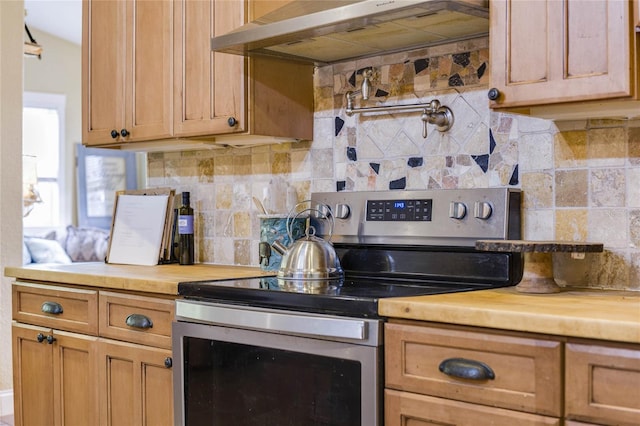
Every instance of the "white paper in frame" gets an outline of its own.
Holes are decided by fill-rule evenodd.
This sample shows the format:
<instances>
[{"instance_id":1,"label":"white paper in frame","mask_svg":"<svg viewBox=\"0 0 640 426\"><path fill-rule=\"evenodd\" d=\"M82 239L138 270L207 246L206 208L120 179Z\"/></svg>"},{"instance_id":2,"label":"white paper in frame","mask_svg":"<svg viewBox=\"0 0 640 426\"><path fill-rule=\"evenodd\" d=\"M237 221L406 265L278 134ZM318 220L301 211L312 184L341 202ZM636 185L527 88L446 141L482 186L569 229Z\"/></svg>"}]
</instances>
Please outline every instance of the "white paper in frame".
<instances>
[{"instance_id":1,"label":"white paper in frame","mask_svg":"<svg viewBox=\"0 0 640 426\"><path fill-rule=\"evenodd\" d=\"M166 251L167 216L170 207L173 203L174 190L163 188L150 190L121 191L117 194L115 203L109 248L106 261L109 263L139 265L156 265L161 262Z\"/></svg>"}]
</instances>

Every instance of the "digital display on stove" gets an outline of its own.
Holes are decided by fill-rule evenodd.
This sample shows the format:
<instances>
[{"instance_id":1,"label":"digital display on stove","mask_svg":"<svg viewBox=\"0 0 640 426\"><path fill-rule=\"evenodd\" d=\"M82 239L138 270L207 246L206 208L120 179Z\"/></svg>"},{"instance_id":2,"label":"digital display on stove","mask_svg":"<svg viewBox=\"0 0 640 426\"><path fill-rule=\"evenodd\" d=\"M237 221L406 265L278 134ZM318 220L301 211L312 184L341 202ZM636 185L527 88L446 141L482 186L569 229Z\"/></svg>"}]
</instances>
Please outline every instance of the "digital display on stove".
<instances>
[{"instance_id":1,"label":"digital display on stove","mask_svg":"<svg viewBox=\"0 0 640 426\"><path fill-rule=\"evenodd\" d=\"M369 221L432 221L432 205L433 201L430 199L408 199L406 200L367 200L366 220Z\"/></svg>"}]
</instances>

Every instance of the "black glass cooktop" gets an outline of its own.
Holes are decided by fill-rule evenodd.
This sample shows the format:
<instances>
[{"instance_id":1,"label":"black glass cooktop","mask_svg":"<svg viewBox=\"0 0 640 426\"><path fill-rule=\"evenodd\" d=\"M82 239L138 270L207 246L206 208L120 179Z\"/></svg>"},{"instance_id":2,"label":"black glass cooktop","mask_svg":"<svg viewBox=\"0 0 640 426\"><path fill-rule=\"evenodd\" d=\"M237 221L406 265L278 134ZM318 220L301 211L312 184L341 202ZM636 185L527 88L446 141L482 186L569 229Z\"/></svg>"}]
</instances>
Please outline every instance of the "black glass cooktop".
<instances>
[{"instance_id":1,"label":"black glass cooktop","mask_svg":"<svg viewBox=\"0 0 640 426\"><path fill-rule=\"evenodd\" d=\"M382 298L414 296L469 291L492 287L481 284L459 283L422 282L414 280L392 280L368 277L346 278L342 282L284 280L273 277L266 277L231 280L191 282L179 283L178 293L188 299L261 307L360 317L378 317L378 300Z\"/></svg>"}]
</instances>

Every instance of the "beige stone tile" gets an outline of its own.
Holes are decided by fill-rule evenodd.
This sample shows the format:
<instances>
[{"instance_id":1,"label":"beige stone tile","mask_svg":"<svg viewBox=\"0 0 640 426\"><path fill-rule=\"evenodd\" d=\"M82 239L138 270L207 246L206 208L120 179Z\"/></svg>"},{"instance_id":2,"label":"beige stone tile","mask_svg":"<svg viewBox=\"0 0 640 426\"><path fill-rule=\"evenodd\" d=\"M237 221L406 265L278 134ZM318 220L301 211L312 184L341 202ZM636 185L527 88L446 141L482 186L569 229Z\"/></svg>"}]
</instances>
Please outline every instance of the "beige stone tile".
<instances>
[{"instance_id":1,"label":"beige stone tile","mask_svg":"<svg viewBox=\"0 0 640 426\"><path fill-rule=\"evenodd\" d=\"M232 207L233 199L233 184L216 184L216 209L222 209L227 210Z\"/></svg>"},{"instance_id":2,"label":"beige stone tile","mask_svg":"<svg viewBox=\"0 0 640 426\"><path fill-rule=\"evenodd\" d=\"M519 155L519 163L521 171L534 170L543 170L553 168L553 140L551 134L541 133L522 135L518 143Z\"/></svg>"},{"instance_id":3,"label":"beige stone tile","mask_svg":"<svg viewBox=\"0 0 640 426\"><path fill-rule=\"evenodd\" d=\"M615 250L605 249L605 251L598 256L599 261L594 269L591 270L591 285L599 288L614 289L623 289L628 287L630 274L630 265L624 252Z\"/></svg>"},{"instance_id":4,"label":"beige stone tile","mask_svg":"<svg viewBox=\"0 0 640 426\"><path fill-rule=\"evenodd\" d=\"M254 153L251 158L251 164L252 174L258 175L263 174L271 174L271 170L270 151L265 151L267 152Z\"/></svg>"},{"instance_id":5,"label":"beige stone tile","mask_svg":"<svg viewBox=\"0 0 640 426\"><path fill-rule=\"evenodd\" d=\"M251 166L252 163L250 155L237 155L233 157L233 170L235 175L246 176L250 176L252 171Z\"/></svg>"},{"instance_id":6,"label":"beige stone tile","mask_svg":"<svg viewBox=\"0 0 640 426\"><path fill-rule=\"evenodd\" d=\"M628 160L629 164L636 166L640 166L640 127L630 127L628 130L629 139L628 137Z\"/></svg>"},{"instance_id":7,"label":"beige stone tile","mask_svg":"<svg viewBox=\"0 0 640 426\"><path fill-rule=\"evenodd\" d=\"M233 213L233 237L247 237L251 236L251 214L247 211L242 211Z\"/></svg>"},{"instance_id":8,"label":"beige stone tile","mask_svg":"<svg viewBox=\"0 0 640 426\"><path fill-rule=\"evenodd\" d=\"M640 167L635 167L627 170L626 182L627 192L627 207L640 207Z\"/></svg>"},{"instance_id":9,"label":"beige stone tile","mask_svg":"<svg viewBox=\"0 0 640 426\"><path fill-rule=\"evenodd\" d=\"M559 168L565 168L582 167L586 166L587 158L587 132L583 130L556 132L554 145L555 161L555 166Z\"/></svg>"},{"instance_id":10,"label":"beige stone tile","mask_svg":"<svg viewBox=\"0 0 640 426\"><path fill-rule=\"evenodd\" d=\"M287 174L291 172L291 157L290 152L273 152L272 155L272 174Z\"/></svg>"},{"instance_id":11,"label":"beige stone tile","mask_svg":"<svg viewBox=\"0 0 640 426\"><path fill-rule=\"evenodd\" d=\"M555 203L556 207L586 207L588 204L588 170L562 170L555 173Z\"/></svg>"},{"instance_id":12,"label":"beige stone tile","mask_svg":"<svg viewBox=\"0 0 640 426\"><path fill-rule=\"evenodd\" d=\"M252 240L244 239L234 241L234 264L239 265L251 265L251 250L253 246L250 241ZM258 246L255 246L256 251Z\"/></svg>"},{"instance_id":13,"label":"beige stone tile","mask_svg":"<svg viewBox=\"0 0 640 426\"><path fill-rule=\"evenodd\" d=\"M233 157L230 155L220 155L215 158L214 165L214 172L215 176L233 176Z\"/></svg>"},{"instance_id":14,"label":"beige stone tile","mask_svg":"<svg viewBox=\"0 0 640 426\"><path fill-rule=\"evenodd\" d=\"M591 208L588 214L588 241L603 243L606 248L624 248L628 247L628 226L626 209L607 208L597 209Z\"/></svg>"},{"instance_id":15,"label":"beige stone tile","mask_svg":"<svg viewBox=\"0 0 640 426\"><path fill-rule=\"evenodd\" d=\"M334 176L333 169L334 171L333 162L333 150L329 149L324 149L320 150L311 150L312 170L312 178L316 179L319 178L331 178Z\"/></svg>"},{"instance_id":16,"label":"beige stone tile","mask_svg":"<svg viewBox=\"0 0 640 426\"><path fill-rule=\"evenodd\" d=\"M555 211L555 239L566 241L586 241L588 233L588 209L560 209Z\"/></svg>"},{"instance_id":17,"label":"beige stone tile","mask_svg":"<svg viewBox=\"0 0 640 426\"><path fill-rule=\"evenodd\" d=\"M200 238L198 245L198 262L203 263L210 263L214 262L215 258L215 238Z\"/></svg>"},{"instance_id":18,"label":"beige stone tile","mask_svg":"<svg viewBox=\"0 0 640 426\"><path fill-rule=\"evenodd\" d=\"M214 263L221 264L228 264L226 265L234 264L234 240L231 238L222 237L218 237L214 242Z\"/></svg>"},{"instance_id":19,"label":"beige stone tile","mask_svg":"<svg viewBox=\"0 0 640 426\"><path fill-rule=\"evenodd\" d=\"M587 151L588 165L595 167L610 166L617 166L624 165L627 152L626 129L618 127L606 128L590 129L587 133Z\"/></svg>"},{"instance_id":20,"label":"beige stone tile","mask_svg":"<svg viewBox=\"0 0 640 426\"><path fill-rule=\"evenodd\" d=\"M554 223L554 215L553 210L549 209L533 210L535 209L526 209L523 213L523 229L522 238L528 240L535 240L539 241L550 240L555 240L553 221Z\"/></svg>"},{"instance_id":21,"label":"beige stone tile","mask_svg":"<svg viewBox=\"0 0 640 426\"><path fill-rule=\"evenodd\" d=\"M523 173L520 177L522 185L523 195L523 205L525 209L532 209L549 208L553 206L553 175L547 172L534 172L530 173Z\"/></svg>"},{"instance_id":22,"label":"beige stone tile","mask_svg":"<svg viewBox=\"0 0 640 426\"><path fill-rule=\"evenodd\" d=\"M198 167L199 183L210 183L214 181L214 158L204 158L198 160Z\"/></svg>"},{"instance_id":23,"label":"beige stone tile","mask_svg":"<svg viewBox=\"0 0 640 426\"><path fill-rule=\"evenodd\" d=\"M640 290L640 250L633 250L630 255L630 267L629 282L626 288L633 290Z\"/></svg>"},{"instance_id":24,"label":"beige stone tile","mask_svg":"<svg viewBox=\"0 0 640 426\"><path fill-rule=\"evenodd\" d=\"M630 243L633 247L640 248L640 209L634 209L629 212L629 227Z\"/></svg>"},{"instance_id":25,"label":"beige stone tile","mask_svg":"<svg viewBox=\"0 0 640 426\"><path fill-rule=\"evenodd\" d=\"M621 207L625 206L625 194L626 190L625 179L625 169L594 169L590 171L590 192L591 205L597 207Z\"/></svg>"}]
</instances>

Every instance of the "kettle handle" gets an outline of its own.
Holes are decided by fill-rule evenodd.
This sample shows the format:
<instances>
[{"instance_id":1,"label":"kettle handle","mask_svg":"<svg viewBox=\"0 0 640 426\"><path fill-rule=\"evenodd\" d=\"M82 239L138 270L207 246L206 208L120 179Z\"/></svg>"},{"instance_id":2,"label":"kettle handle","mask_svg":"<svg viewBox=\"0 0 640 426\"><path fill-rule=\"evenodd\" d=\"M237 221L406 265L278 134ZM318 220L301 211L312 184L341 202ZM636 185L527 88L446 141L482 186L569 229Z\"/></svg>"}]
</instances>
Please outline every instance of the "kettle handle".
<instances>
[{"instance_id":1,"label":"kettle handle","mask_svg":"<svg viewBox=\"0 0 640 426\"><path fill-rule=\"evenodd\" d=\"M330 214L331 210L329 206L322 203L318 203L318 205L326 207L325 212L321 211L320 209L311 207L302 210L296 214L292 218L292 215L295 211L297 207L306 203L311 203L311 200L304 200L293 207L289 212L287 218L286 227L287 231L290 241L294 240L291 227L297 218L303 213L307 212L314 211L318 213L323 217L328 220L330 224L329 237L327 238L327 242L330 242L332 237L334 226L334 219L332 214ZM306 234L309 235L310 229L313 229L313 234L315 234L315 229L309 223L306 230Z\"/></svg>"}]
</instances>

